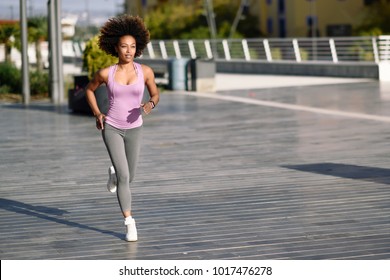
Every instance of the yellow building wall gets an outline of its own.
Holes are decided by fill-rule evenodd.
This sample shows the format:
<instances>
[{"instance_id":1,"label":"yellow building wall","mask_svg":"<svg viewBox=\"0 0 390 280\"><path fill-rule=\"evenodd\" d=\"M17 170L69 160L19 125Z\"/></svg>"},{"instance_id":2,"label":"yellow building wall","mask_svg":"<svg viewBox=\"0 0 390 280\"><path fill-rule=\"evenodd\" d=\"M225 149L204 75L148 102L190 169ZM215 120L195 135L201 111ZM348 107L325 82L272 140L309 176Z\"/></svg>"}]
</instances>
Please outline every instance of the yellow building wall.
<instances>
[{"instance_id":1,"label":"yellow building wall","mask_svg":"<svg viewBox=\"0 0 390 280\"><path fill-rule=\"evenodd\" d=\"M308 30L307 19L309 16L313 16L317 18L318 29L321 36L327 36L327 25L343 25L348 24L354 27L358 25L363 18L364 12L365 11L364 0L285 0L286 37L308 37ZM268 7L267 17L272 19L274 27L272 33L267 35L270 37L279 37L279 20L280 16L278 10L278 0L271 0L271 3ZM260 1L267 2L267 0L258 0ZM262 26L262 30L264 30L264 26Z\"/></svg>"}]
</instances>

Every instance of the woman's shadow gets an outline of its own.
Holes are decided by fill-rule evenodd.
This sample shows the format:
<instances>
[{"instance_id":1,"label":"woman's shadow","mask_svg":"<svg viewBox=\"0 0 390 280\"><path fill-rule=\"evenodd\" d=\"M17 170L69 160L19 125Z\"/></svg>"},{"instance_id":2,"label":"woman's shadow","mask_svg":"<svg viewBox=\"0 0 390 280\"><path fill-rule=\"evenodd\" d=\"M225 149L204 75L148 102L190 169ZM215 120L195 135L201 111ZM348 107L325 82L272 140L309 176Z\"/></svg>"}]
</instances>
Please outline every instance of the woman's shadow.
<instances>
[{"instance_id":1,"label":"woman's shadow","mask_svg":"<svg viewBox=\"0 0 390 280\"><path fill-rule=\"evenodd\" d=\"M53 222L61 224L68 226L94 231L105 234L111 235L117 238L124 239L124 235L112 231L106 230L101 230L101 229L71 221L61 218L61 216L70 212L62 210L56 208L43 206L35 206L17 201L8 199L0 198L0 208L12 212L32 216Z\"/></svg>"}]
</instances>

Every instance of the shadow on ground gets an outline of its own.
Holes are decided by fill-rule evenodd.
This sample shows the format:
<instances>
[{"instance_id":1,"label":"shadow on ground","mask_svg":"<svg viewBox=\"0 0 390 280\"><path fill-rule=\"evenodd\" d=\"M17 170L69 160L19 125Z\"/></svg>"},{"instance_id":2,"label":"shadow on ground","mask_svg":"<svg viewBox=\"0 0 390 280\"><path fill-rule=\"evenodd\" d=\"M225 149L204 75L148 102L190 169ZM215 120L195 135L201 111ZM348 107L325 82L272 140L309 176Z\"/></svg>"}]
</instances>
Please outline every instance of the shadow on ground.
<instances>
[{"instance_id":1,"label":"shadow on ground","mask_svg":"<svg viewBox=\"0 0 390 280\"><path fill-rule=\"evenodd\" d=\"M113 236L117 238L124 239L124 234L117 233L112 231L98 229L98 228L70 221L64 218L60 218L65 214L67 214L70 212L51 207L41 206L36 206L13 200L5 199L0 197L0 209L2 209L16 213L35 217L49 221L77 228L95 231L103 234L107 234Z\"/></svg>"},{"instance_id":2,"label":"shadow on ground","mask_svg":"<svg viewBox=\"0 0 390 280\"><path fill-rule=\"evenodd\" d=\"M362 166L346 164L334 163L312 163L314 164L294 165L283 165L282 167L295 170L333 176L338 177L351 179L362 180L384 184L390 184L390 169L383 168Z\"/></svg>"}]
</instances>

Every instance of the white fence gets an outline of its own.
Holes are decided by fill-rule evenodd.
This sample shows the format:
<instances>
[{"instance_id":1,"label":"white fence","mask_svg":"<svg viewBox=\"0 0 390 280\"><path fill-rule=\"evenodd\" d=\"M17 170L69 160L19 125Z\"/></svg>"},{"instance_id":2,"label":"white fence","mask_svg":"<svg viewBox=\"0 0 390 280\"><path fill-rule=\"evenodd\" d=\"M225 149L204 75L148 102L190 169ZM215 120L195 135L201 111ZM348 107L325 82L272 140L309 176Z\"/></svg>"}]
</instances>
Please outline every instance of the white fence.
<instances>
[{"instance_id":1,"label":"white fence","mask_svg":"<svg viewBox=\"0 0 390 280\"><path fill-rule=\"evenodd\" d=\"M321 62L326 61L335 63L340 62L364 62L369 63L390 62L390 36L381 36L377 37L346 37L324 38L298 38L242 39L198 40L154 40L149 43L143 53L143 57L152 59L187 58L197 58L216 59L230 61L236 60L251 61L282 61L299 62L306 61ZM81 44L77 42L63 41L63 55L69 62L76 61L81 58L85 44ZM20 53L14 48L12 51L12 60L19 66L21 62ZM46 66L48 63L48 47L47 42L42 43L43 56ZM35 49L33 45L29 45L28 53L31 64L35 62ZM0 61L4 61L4 45L0 45Z\"/></svg>"},{"instance_id":2,"label":"white fence","mask_svg":"<svg viewBox=\"0 0 390 280\"><path fill-rule=\"evenodd\" d=\"M350 62L359 62L378 63L381 61L390 61L390 36L380 36L378 37L347 37L325 38L302 38L296 39L292 38L274 39L232 39L210 40L154 40L150 42L144 52L143 57L152 59L159 58L167 59L170 58L202 58L226 60L266 61L270 62L275 61L290 61L294 62L309 61Z\"/></svg>"}]
</instances>

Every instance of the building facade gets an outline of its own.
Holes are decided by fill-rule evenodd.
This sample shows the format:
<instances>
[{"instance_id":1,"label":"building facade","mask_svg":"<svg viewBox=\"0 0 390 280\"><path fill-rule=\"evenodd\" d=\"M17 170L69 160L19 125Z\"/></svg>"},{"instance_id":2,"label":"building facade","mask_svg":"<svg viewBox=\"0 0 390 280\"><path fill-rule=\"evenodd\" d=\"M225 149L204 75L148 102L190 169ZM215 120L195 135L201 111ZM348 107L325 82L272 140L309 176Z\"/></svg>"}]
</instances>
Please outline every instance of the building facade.
<instances>
[{"instance_id":1,"label":"building facade","mask_svg":"<svg viewBox=\"0 0 390 280\"><path fill-rule=\"evenodd\" d=\"M259 30L268 37L278 37L282 38L289 37L321 37L352 36L352 30L362 22L364 16L368 6L379 0L245 0L230 0L235 8L241 3L245 3L249 8L249 12L259 17ZM126 0L127 13L144 16L149 10L170 0ZM201 1L205 2L208 0L182 0L191 3L194 1Z\"/></svg>"},{"instance_id":2,"label":"building facade","mask_svg":"<svg viewBox=\"0 0 390 280\"><path fill-rule=\"evenodd\" d=\"M376 0L263 0L266 5L261 8L266 9L266 18L261 21L261 29L271 37L313 37L324 36L328 37L341 36L351 36L353 28L360 24L363 19L368 6Z\"/></svg>"}]
</instances>

